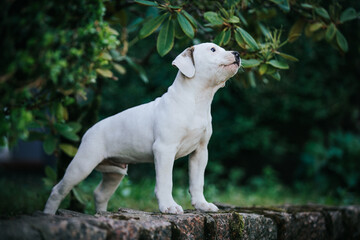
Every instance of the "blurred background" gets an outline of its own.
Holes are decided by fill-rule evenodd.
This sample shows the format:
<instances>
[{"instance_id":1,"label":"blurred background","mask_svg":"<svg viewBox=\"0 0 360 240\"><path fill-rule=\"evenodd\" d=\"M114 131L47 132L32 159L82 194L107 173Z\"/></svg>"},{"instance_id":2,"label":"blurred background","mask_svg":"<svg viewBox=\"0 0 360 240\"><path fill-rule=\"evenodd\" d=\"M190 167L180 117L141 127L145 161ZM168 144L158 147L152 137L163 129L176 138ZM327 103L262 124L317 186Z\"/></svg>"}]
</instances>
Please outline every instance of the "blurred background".
<instances>
[{"instance_id":1,"label":"blurred background","mask_svg":"<svg viewBox=\"0 0 360 240\"><path fill-rule=\"evenodd\" d=\"M240 51L244 66L215 96L212 106L213 133L209 146L209 158L205 180L205 194L208 200L241 206L315 203L335 205L360 203L360 1L283 0L263 1L250 0L226 1L110 1L93 0L61 1L28 1L6 0L0 4L1 57L0 62L0 131L1 135L0 162L0 215L5 216L42 210L53 185L61 178L67 165L74 155L85 131L97 121L134 106L151 101L164 93L174 80L177 70L170 62L184 49L194 44L212 41L228 49ZM153 192L155 182L153 164L129 165L129 173L109 203L109 210L114 211L121 206L157 212L157 203ZM92 192L101 178L101 174L94 172L69 195L61 207L94 214ZM174 198L186 208L191 208L188 191L187 158L176 161L174 169Z\"/></svg>"}]
</instances>

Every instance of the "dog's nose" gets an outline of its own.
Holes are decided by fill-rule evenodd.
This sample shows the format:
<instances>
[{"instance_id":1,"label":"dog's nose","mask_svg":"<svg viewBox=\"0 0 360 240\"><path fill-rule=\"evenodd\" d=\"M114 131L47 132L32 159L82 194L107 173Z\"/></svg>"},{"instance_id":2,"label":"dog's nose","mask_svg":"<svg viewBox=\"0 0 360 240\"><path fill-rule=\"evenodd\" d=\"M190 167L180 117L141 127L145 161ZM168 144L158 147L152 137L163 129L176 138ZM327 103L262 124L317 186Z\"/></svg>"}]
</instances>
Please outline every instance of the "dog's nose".
<instances>
[{"instance_id":1,"label":"dog's nose","mask_svg":"<svg viewBox=\"0 0 360 240\"><path fill-rule=\"evenodd\" d=\"M233 51L232 53L235 57L235 60L238 64L240 61L240 55L237 51Z\"/></svg>"}]
</instances>

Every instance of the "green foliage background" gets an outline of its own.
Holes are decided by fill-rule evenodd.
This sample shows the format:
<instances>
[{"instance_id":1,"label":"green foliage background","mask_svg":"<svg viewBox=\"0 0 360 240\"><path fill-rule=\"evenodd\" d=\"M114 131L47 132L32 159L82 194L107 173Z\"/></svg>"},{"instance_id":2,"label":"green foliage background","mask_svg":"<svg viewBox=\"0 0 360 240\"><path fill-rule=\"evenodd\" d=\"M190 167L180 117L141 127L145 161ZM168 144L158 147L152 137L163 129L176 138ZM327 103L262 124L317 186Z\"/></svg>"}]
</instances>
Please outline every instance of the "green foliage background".
<instances>
[{"instance_id":1,"label":"green foliage background","mask_svg":"<svg viewBox=\"0 0 360 240\"><path fill-rule=\"evenodd\" d=\"M255 0L225 1L221 4L215 1L84 1L13 1L2 1L0 8L1 53L0 64L0 132L2 145L14 146L18 140L42 140L45 152L56 155L59 163L57 174L60 178L64 168L75 153L82 134L96 121L136 105L150 101L164 93L175 77L177 70L171 66L172 60L186 47L202 42L213 41L225 48L239 51L243 62L243 69L216 94L212 107L214 132L209 147L209 161L206 180L208 185L216 184L220 188L245 185L258 186L271 182L277 186L282 184L298 191L313 191L352 203L360 195L360 122L359 71L360 35L359 19L360 3L355 1L285 0L259 1ZM130 167L130 176L139 177L154 174L141 167ZM180 161L175 168L186 169L186 161ZM179 175L187 173L182 170L177 170Z\"/></svg>"},{"instance_id":2,"label":"green foliage background","mask_svg":"<svg viewBox=\"0 0 360 240\"><path fill-rule=\"evenodd\" d=\"M305 29L298 35L296 41L288 42L281 48L281 52L289 53L297 58L298 62L287 61L291 69L281 72L281 81L259 73L259 67L245 68L222 89L216 94L212 107L214 133L209 148L208 182L225 185L232 184L239 185L251 182L254 176L262 175L264 167L271 167L282 181L301 191L309 186L317 186L314 190L340 198L358 194L360 179L359 117L358 76L359 33L353 29L359 29L359 21L355 20L346 24L340 24L341 12L352 6L356 9L360 6L346 5L346 1L332 1L326 8L336 13L332 21L319 20L317 15L302 27L311 26L318 22L337 22L337 26L345 35L351 50L345 53L337 44L335 37L330 43L324 38L328 28L323 28L323 39L313 39L315 36L306 36ZM107 82L109 89L114 89L104 94L101 113L104 117L123 109L149 101L162 94L172 82L177 70L170 67L170 63L180 51L191 44L190 38L181 39L173 45L177 52L171 52L163 58L155 54L147 55L155 50L153 44L158 37L154 34L136 44L137 49L128 53L135 58L147 60L143 64L150 79L149 83L144 84L127 80L136 78L135 74L128 72L125 78L119 78L119 82L125 91L120 94L116 89L117 82ZM291 30L298 20L304 18L301 13L287 14L272 5L267 8L255 1L248 1L259 12L265 12L264 16L257 12L258 21L251 14L247 29L254 36L259 36L254 25L265 22L270 30L281 29L281 43L291 36ZM247 49L241 49L233 37L225 48L236 49L245 57L261 60ZM188 3L189 12L195 8L217 11L218 7L217 3L209 4L205 1L198 1L193 5ZM206 33L210 35L210 40L215 38L220 29L215 28L214 32ZM143 17L153 14L154 8L148 8ZM130 39L137 37L136 32L128 34ZM260 47L264 38L260 36L257 40ZM311 4L326 4L324 1ZM278 58L283 62L288 59Z\"/></svg>"}]
</instances>

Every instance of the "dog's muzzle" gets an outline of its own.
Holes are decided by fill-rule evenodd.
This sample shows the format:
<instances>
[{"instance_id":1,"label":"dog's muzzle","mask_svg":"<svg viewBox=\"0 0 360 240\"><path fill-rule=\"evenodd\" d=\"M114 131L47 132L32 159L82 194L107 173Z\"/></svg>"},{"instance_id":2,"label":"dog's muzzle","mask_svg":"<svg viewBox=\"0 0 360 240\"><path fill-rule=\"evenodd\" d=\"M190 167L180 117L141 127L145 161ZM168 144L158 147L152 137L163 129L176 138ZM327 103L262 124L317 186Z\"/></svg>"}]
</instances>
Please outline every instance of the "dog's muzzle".
<instances>
[{"instance_id":1,"label":"dog's muzzle","mask_svg":"<svg viewBox=\"0 0 360 240\"><path fill-rule=\"evenodd\" d=\"M235 62L233 62L239 66L240 64L240 55L237 51L233 51L232 54L233 54L235 58Z\"/></svg>"}]
</instances>

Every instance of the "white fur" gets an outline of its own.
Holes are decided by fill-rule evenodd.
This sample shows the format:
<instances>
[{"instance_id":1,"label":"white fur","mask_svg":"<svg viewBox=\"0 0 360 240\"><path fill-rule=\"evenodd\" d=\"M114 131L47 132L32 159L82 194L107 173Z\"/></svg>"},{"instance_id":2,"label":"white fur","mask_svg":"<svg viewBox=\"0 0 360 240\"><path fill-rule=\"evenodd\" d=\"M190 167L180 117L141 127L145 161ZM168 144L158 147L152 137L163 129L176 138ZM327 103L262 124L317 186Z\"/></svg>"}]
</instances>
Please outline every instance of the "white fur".
<instances>
[{"instance_id":1,"label":"white fur","mask_svg":"<svg viewBox=\"0 0 360 240\"><path fill-rule=\"evenodd\" d=\"M94 192L96 208L97 211L106 211L108 200L118 186L126 172L128 163L155 162L156 184L155 191L161 213L183 214L183 209L174 200L172 196L172 171L174 160L189 154L189 165L190 191L192 199L192 205L197 209L203 211L217 211L218 209L215 205L206 201L203 192L205 168L208 160L207 145L212 134L211 115L210 110L213 97L216 91L225 85L225 82L237 72L239 66L234 64L235 58L233 53L211 43L203 43L184 50L173 62L179 71L174 82L165 94L151 102L124 111L101 121L96 124L86 132L76 155L68 167L63 178L53 189L44 209L45 213L54 214L58 208L60 203L73 187L89 175L94 168L103 173L103 180ZM216 49L213 53L212 48Z\"/></svg>"}]
</instances>

